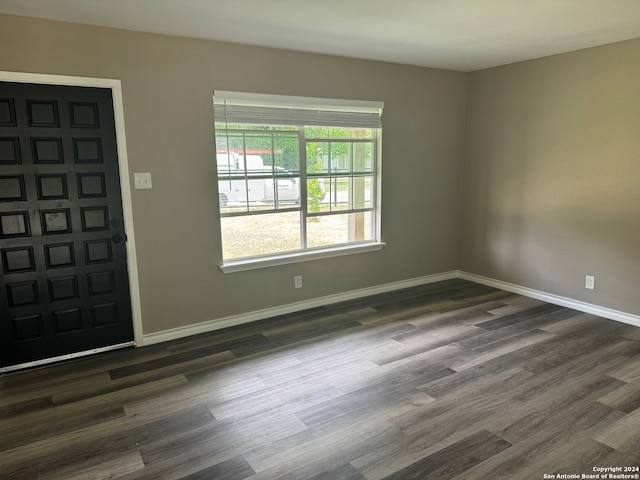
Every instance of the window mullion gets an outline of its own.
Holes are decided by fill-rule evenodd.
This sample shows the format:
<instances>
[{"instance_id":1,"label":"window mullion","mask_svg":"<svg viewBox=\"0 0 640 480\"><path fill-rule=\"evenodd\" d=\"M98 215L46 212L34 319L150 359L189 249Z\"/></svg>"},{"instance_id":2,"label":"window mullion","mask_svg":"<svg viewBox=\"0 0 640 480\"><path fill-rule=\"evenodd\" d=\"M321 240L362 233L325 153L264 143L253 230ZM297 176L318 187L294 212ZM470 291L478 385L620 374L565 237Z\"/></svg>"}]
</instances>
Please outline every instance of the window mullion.
<instances>
[{"instance_id":1,"label":"window mullion","mask_svg":"<svg viewBox=\"0 0 640 480\"><path fill-rule=\"evenodd\" d=\"M307 149L304 127L300 127L298 131L299 144L300 174L300 209L300 229L301 249L307 249L307 213L308 209L307 192L307 159L306 155Z\"/></svg>"},{"instance_id":2,"label":"window mullion","mask_svg":"<svg viewBox=\"0 0 640 480\"><path fill-rule=\"evenodd\" d=\"M270 146L271 154L270 152L271 160L271 169L272 187L274 199L274 209L277 210L279 209L279 204L278 179L275 174L275 145L274 136L272 133L270 136Z\"/></svg>"},{"instance_id":3,"label":"window mullion","mask_svg":"<svg viewBox=\"0 0 640 480\"><path fill-rule=\"evenodd\" d=\"M352 141L349 145L349 183L348 198L349 196L348 204L350 209L355 209L355 194L356 182L354 174L354 147Z\"/></svg>"},{"instance_id":4,"label":"window mullion","mask_svg":"<svg viewBox=\"0 0 640 480\"><path fill-rule=\"evenodd\" d=\"M329 211L333 212L334 208L334 202L337 203L337 188L336 179L334 176L334 170L333 164L332 143L330 140L328 143L328 162L329 182L330 186L329 205Z\"/></svg>"},{"instance_id":5,"label":"window mullion","mask_svg":"<svg viewBox=\"0 0 640 480\"><path fill-rule=\"evenodd\" d=\"M247 169L247 163L246 158L247 160L246 143L246 135L244 132L242 135L242 149L244 161L243 162L243 172L245 184L246 211L250 213L250 194L249 181Z\"/></svg>"},{"instance_id":6,"label":"window mullion","mask_svg":"<svg viewBox=\"0 0 640 480\"><path fill-rule=\"evenodd\" d=\"M372 183L372 206L375 212L370 225L370 235L374 238L380 239L381 197L381 177L380 173L381 169L380 158L379 156L381 151L381 137L378 129L373 131L372 158L371 170L373 174Z\"/></svg>"}]
</instances>

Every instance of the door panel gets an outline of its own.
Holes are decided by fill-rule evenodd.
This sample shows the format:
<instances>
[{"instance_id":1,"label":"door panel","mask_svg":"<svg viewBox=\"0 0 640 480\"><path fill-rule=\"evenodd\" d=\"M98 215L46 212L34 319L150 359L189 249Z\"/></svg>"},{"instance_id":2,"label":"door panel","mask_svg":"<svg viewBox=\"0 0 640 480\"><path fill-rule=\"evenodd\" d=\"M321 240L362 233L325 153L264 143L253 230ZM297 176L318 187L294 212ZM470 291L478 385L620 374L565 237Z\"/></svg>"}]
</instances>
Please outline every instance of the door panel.
<instances>
[{"instance_id":1,"label":"door panel","mask_svg":"<svg viewBox=\"0 0 640 480\"><path fill-rule=\"evenodd\" d=\"M126 237L124 229L111 89L0 82L0 366L8 366L133 341L133 332L126 255Z\"/></svg>"}]
</instances>

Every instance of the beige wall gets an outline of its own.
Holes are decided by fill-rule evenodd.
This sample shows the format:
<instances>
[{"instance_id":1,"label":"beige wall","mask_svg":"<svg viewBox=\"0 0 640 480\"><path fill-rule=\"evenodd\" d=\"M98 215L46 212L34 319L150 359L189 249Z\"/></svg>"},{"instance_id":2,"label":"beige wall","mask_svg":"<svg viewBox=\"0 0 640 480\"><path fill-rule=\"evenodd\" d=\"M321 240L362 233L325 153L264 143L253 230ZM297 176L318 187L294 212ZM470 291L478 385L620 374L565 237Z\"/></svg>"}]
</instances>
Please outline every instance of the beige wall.
<instances>
[{"instance_id":1,"label":"beige wall","mask_svg":"<svg viewBox=\"0 0 640 480\"><path fill-rule=\"evenodd\" d=\"M469 272L633 314L640 315L640 82L640 40L625 42L472 73L469 78L466 148L462 189L463 195L460 268ZM584 289L585 274L596 275L596 290Z\"/></svg>"},{"instance_id":2,"label":"beige wall","mask_svg":"<svg viewBox=\"0 0 640 480\"><path fill-rule=\"evenodd\" d=\"M463 149L466 75L461 73L225 44L0 15L0 70L121 79L122 85L130 172L152 172L153 190L132 190L144 333L150 333L319 297L456 269L460 166ZM221 260L220 235L216 205L211 95L214 89L385 101L382 238L389 244L379 252L224 275L218 267ZM302 290L293 289L293 275L305 277Z\"/></svg>"}]
</instances>

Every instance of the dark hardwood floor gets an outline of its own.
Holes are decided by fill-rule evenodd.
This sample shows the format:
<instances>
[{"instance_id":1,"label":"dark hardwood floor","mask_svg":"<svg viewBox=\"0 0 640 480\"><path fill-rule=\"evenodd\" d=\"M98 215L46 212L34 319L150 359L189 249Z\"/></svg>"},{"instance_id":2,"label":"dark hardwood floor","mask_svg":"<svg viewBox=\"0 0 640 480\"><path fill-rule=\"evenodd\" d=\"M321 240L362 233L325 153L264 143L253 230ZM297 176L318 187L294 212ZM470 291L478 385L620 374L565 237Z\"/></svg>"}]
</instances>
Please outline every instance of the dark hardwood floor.
<instances>
[{"instance_id":1,"label":"dark hardwood floor","mask_svg":"<svg viewBox=\"0 0 640 480\"><path fill-rule=\"evenodd\" d=\"M461 280L451 280L281 317L149 347L117 351L62 364L0 377L0 478L5 479L266 479L473 479L543 479L545 474L595 474L595 467L637 467L640 463L640 329Z\"/></svg>"}]
</instances>

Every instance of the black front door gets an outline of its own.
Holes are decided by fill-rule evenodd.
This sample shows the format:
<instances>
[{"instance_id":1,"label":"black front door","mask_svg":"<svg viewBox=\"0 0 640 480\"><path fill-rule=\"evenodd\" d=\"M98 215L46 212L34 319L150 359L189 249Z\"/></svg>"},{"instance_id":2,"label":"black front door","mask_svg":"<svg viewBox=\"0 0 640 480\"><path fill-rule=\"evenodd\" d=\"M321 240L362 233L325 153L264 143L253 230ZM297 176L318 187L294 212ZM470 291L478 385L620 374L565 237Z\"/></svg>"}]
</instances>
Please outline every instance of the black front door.
<instances>
[{"instance_id":1,"label":"black front door","mask_svg":"<svg viewBox=\"0 0 640 480\"><path fill-rule=\"evenodd\" d=\"M133 334L124 231L112 97L110 89L0 82L0 366L5 367L133 341Z\"/></svg>"}]
</instances>

